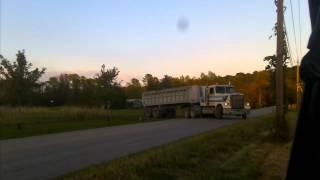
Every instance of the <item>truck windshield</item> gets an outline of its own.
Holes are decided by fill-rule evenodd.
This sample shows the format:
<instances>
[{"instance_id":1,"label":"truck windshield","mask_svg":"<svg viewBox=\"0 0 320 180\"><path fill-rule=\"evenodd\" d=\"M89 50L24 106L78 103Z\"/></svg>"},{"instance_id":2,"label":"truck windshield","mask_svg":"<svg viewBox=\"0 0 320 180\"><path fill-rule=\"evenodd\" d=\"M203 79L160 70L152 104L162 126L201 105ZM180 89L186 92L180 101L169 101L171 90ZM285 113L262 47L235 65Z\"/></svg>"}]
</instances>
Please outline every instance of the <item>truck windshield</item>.
<instances>
[{"instance_id":1,"label":"truck windshield","mask_svg":"<svg viewBox=\"0 0 320 180\"><path fill-rule=\"evenodd\" d=\"M226 93L226 91L225 87L221 86L217 86L216 89L216 93Z\"/></svg>"},{"instance_id":2,"label":"truck windshield","mask_svg":"<svg viewBox=\"0 0 320 180\"><path fill-rule=\"evenodd\" d=\"M226 87L226 93L235 93L237 91L233 88L235 87Z\"/></svg>"},{"instance_id":3,"label":"truck windshield","mask_svg":"<svg viewBox=\"0 0 320 180\"><path fill-rule=\"evenodd\" d=\"M228 87L224 86L217 86L216 89L216 93L223 94L227 93L227 94L231 93L235 93L237 91L233 88L235 87L226 86Z\"/></svg>"}]
</instances>

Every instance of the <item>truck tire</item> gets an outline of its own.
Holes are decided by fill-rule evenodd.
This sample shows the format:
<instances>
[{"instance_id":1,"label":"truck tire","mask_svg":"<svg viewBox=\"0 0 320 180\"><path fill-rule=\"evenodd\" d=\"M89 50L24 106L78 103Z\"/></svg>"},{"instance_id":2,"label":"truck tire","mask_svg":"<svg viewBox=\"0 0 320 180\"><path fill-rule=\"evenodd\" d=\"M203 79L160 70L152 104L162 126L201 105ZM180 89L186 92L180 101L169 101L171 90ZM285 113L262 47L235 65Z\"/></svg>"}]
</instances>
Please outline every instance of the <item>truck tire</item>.
<instances>
[{"instance_id":1,"label":"truck tire","mask_svg":"<svg viewBox=\"0 0 320 180\"><path fill-rule=\"evenodd\" d=\"M172 110L172 118L176 118L176 109L174 107Z\"/></svg>"},{"instance_id":2,"label":"truck tire","mask_svg":"<svg viewBox=\"0 0 320 180\"><path fill-rule=\"evenodd\" d=\"M190 117L192 118L196 118L200 116L201 112L201 107L200 106L196 106L196 105L192 107L190 113Z\"/></svg>"},{"instance_id":3,"label":"truck tire","mask_svg":"<svg viewBox=\"0 0 320 180\"><path fill-rule=\"evenodd\" d=\"M160 118L160 112L159 108L153 108L152 113L152 117L155 118Z\"/></svg>"},{"instance_id":4,"label":"truck tire","mask_svg":"<svg viewBox=\"0 0 320 180\"><path fill-rule=\"evenodd\" d=\"M175 118L176 116L176 112L175 108L168 108L167 111L167 117L170 118Z\"/></svg>"},{"instance_id":5,"label":"truck tire","mask_svg":"<svg viewBox=\"0 0 320 180\"><path fill-rule=\"evenodd\" d=\"M190 117L193 119L197 117L197 115L195 111L193 110L191 110L190 113Z\"/></svg>"},{"instance_id":6,"label":"truck tire","mask_svg":"<svg viewBox=\"0 0 320 180\"><path fill-rule=\"evenodd\" d=\"M147 118L151 118L152 116L152 108L145 108L144 111L144 116Z\"/></svg>"},{"instance_id":7,"label":"truck tire","mask_svg":"<svg viewBox=\"0 0 320 180\"><path fill-rule=\"evenodd\" d=\"M243 113L245 114L242 114L242 119L245 120L247 119L247 113Z\"/></svg>"},{"instance_id":8,"label":"truck tire","mask_svg":"<svg viewBox=\"0 0 320 180\"><path fill-rule=\"evenodd\" d=\"M184 112L184 116L186 119L190 118L190 109L189 108L185 108Z\"/></svg>"},{"instance_id":9,"label":"truck tire","mask_svg":"<svg viewBox=\"0 0 320 180\"><path fill-rule=\"evenodd\" d=\"M217 105L215 109L215 114L214 114L217 119L222 119L223 117L223 109L221 105Z\"/></svg>"},{"instance_id":10,"label":"truck tire","mask_svg":"<svg viewBox=\"0 0 320 180\"><path fill-rule=\"evenodd\" d=\"M168 117L167 108L163 107L162 107L157 110L159 110L158 114L159 112L158 118L167 118Z\"/></svg>"}]
</instances>

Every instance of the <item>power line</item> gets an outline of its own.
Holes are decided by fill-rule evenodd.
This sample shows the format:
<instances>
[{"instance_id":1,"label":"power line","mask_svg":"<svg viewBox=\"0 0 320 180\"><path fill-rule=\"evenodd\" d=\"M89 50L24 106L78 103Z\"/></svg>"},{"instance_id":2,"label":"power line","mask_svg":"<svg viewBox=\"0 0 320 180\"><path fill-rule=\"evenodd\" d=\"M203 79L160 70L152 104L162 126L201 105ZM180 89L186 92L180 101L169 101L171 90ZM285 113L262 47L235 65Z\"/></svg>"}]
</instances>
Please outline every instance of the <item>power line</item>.
<instances>
[{"instance_id":1,"label":"power line","mask_svg":"<svg viewBox=\"0 0 320 180\"><path fill-rule=\"evenodd\" d=\"M300 58L302 55L302 34L301 30L302 32L301 23L301 0L298 0L298 11L299 15L298 13L299 17L298 16L299 20L299 38L300 52ZM298 59L298 61L297 64L299 61Z\"/></svg>"},{"instance_id":2,"label":"power line","mask_svg":"<svg viewBox=\"0 0 320 180\"><path fill-rule=\"evenodd\" d=\"M292 57L292 53L290 44L288 35L287 30L286 22L284 19L284 25L285 31L284 29L285 33L285 34L287 45L289 55L290 65L293 66L294 65Z\"/></svg>"},{"instance_id":3,"label":"power line","mask_svg":"<svg viewBox=\"0 0 320 180\"><path fill-rule=\"evenodd\" d=\"M297 42L296 29L295 23L294 20L293 5L292 0L290 0L290 4L291 14L293 29L294 36L295 48L297 59L298 60L300 58L299 55Z\"/></svg>"},{"instance_id":4,"label":"power line","mask_svg":"<svg viewBox=\"0 0 320 180\"><path fill-rule=\"evenodd\" d=\"M297 57L297 59L296 64L297 62L296 71L296 83L297 101L297 108L299 108L300 100L300 95L301 89L300 80L299 63L301 55L302 57L302 53L301 30L301 9L300 0L298 0L298 12L299 20L298 18L299 28L299 45L300 51L298 51L297 39L296 32L295 21L294 17L292 0L290 0L290 4L291 14L293 29L295 44L295 49ZM289 39L287 35L288 46L290 46L289 43ZM292 60L291 58L291 62L292 64Z\"/></svg>"},{"instance_id":5,"label":"power line","mask_svg":"<svg viewBox=\"0 0 320 180\"><path fill-rule=\"evenodd\" d=\"M301 101L301 94L302 90L300 82L300 70L299 72L300 59L297 59L297 68L296 73L297 81L296 85L297 99L297 108L299 108L299 105ZM300 57L302 57L302 39L301 41L302 36L301 19L301 2L302 1L298 0L298 12L299 18L298 16L299 20L299 37L300 53Z\"/></svg>"}]
</instances>

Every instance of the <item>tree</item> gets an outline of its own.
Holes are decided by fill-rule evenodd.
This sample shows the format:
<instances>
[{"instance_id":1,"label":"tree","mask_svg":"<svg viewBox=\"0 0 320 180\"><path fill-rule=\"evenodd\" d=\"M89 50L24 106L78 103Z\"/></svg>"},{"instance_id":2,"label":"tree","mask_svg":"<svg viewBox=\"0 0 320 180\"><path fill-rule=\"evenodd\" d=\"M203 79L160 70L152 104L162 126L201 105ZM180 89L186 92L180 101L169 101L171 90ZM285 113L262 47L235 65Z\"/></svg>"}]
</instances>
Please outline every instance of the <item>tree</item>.
<instances>
[{"instance_id":1,"label":"tree","mask_svg":"<svg viewBox=\"0 0 320 180\"><path fill-rule=\"evenodd\" d=\"M120 108L125 106L125 100L126 98L125 93L122 87L121 88L121 83L117 81L117 78L120 72L118 68L114 67L111 69L106 69L104 63L101 67L101 71L100 72L97 76L96 80L98 87L98 91L100 98L103 102L101 103L106 107L111 104L111 108Z\"/></svg>"},{"instance_id":2,"label":"tree","mask_svg":"<svg viewBox=\"0 0 320 180\"><path fill-rule=\"evenodd\" d=\"M100 87L104 88L116 86L119 86L120 84L121 83L117 82L117 78L120 72L118 69L119 68L114 67L111 69L106 69L104 63L101 67L100 73L98 74L97 75L97 82Z\"/></svg>"},{"instance_id":3,"label":"tree","mask_svg":"<svg viewBox=\"0 0 320 180\"><path fill-rule=\"evenodd\" d=\"M45 73L45 68L40 69L36 68L32 70L32 63L29 63L26 59L24 50L22 51L18 51L16 61L12 63L0 55L0 76L2 83L4 91L3 90L4 97L6 97L7 102L13 105L22 105L31 104L32 98L36 91L40 91L40 85L39 80L41 76Z\"/></svg>"},{"instance_id":4,"label":"tree","mask_svg":"<svg viewBox=\"0 0 320 180\"><path fill-rule=\"evenodd\" d=\"M81 84L81 88L80 103L81 105L90 106L90 107L99 105L100 101L99 100L97 85L96 80L91 78L87 78L83 76L81 76L80 80Z\"/></svg>"},{"instance_id":5,"label":"tree","mask_svg":"<svg viewBox=\"0 0 320 180\"><path fill-rule=\"evenodd\" d=\"M146 88L146 90L158 90L160 88L159 83L160 83L158 78L153 76L150 74L146 74L143 79L144 80L142 80Z\"/></svg>"},{"instance_id":6,"label":"tree","mask_svg":"<svg viewBox=\"0 0 320 180\"><path fill-rule=\"evenodd\" d=\"M127 83L127 87L126 85L125 89L127 97L132 99L141 98L142 92L143 92L143 88L139 80L135 78L133 78L132 77L131 82Z\"/></svg>"},{"instance_id":7,"label":"tree","mask_svg":"<svg viewBox=\"0 0 320 180\"><path fill-rule=\"evenodd\" d=\"M161 89L172 88L174 84L173 81L175 80L173 80L174 78L170 76L166 75L165 75L160 81L159 85Z\"/></svg>"}]
</instances>

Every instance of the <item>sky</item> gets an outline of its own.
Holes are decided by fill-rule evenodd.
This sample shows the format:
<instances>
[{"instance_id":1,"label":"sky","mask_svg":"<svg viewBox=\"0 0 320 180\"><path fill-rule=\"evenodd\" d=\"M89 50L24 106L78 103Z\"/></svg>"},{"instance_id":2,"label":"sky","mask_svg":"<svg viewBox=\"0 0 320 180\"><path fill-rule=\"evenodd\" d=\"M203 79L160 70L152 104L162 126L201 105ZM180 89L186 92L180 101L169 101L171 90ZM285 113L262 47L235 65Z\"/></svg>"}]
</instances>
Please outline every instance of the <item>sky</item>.
<instances>
[{"instance_id":1,"label":"sky","mask_svg":"<svg viewBox=\"0 0 320 180\"><path fill-rule=\"evenodd\" d=\"M276 46L275 38L268 39L273 33L272 29L276 20L276 9L273 0L224 0L164 0L158 1L140 0L5 0L0 0L0 54L13 61L18 50L25 49L27 58L37 67L46 67L47 71L43 79L62 73L76 73L90 77L94 77L103 63L108 68L117 67L120 71L119 80L126 82L133 78L141 79L147 72L159 77L167 74L173 76L187 75L194 76L199 76L201 72L211 71L219 75L233 75L239 72L250 73L256 70L263 70L266 64L262 59L266 56L274 54ZM296 29L296 46L295 41L289 2L285 2L287 8L285 17L292 51L295 61L305 53L310 29L310 23L307 4L308 0L293 0L294 22ZM298 1L301 1L301 26L299 26Z\"/></svg>"}]
</instances>

